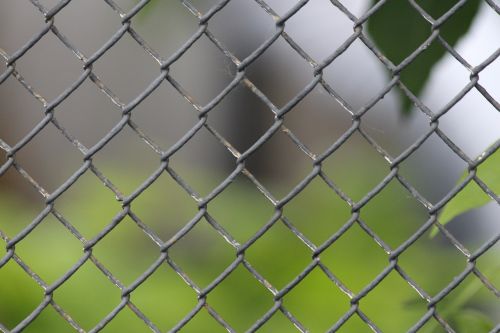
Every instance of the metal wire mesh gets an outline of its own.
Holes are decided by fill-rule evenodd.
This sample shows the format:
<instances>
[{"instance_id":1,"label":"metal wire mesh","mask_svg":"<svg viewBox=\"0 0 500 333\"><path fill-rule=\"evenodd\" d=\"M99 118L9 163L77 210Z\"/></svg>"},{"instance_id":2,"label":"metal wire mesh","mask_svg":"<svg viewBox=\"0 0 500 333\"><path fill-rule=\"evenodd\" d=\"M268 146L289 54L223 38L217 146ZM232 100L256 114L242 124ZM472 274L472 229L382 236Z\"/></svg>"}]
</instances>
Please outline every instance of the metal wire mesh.
<instances>
[{"instance_id":1,"label":"metal wire mesh","mask_svg":"<svg viewBox=\"0 0 500 333\"><path fill-rule=\"evenodd\" d=\"M126 13L114 0L103 0L121 18L121 28L92 55L84 55L56 26L56 17L72 0L63 0L51 8L46 8L37 0L29 0L45 19L45 26L12 54L1 52L7 68L0 75L0 85L12 76L43 106L44 118L27 134L12 147L0 139L0 147L7 158L0 168L0 177L13 168L45 198L45 207L31 223L11 238L0 229L0 236L6 244L6 253L0 260L0 269L10 262L15 262L43 289L44 295L39 305L15 327L9 329L0 323L0 332L21 332L47 308L51 307L78 332L86 331L54 299L53 294L87 262L91 262L121 290L120 303L89 332L99 332L127 306L153 332L161 331L131 299L131 294L162 265L167 265L176 272L197 295L197 305L169 331L178 332L204 308L228 332L236 332L210 304L207 298L236 268L243 267L267 289L273 301L272 307L249 328L249 332L256 331L280 311L301 333L309 330L284 306L283 299L309 274L318 267L350 300L349 309L328 331L337 331L353 316L357 316L374 332L382 331L359 307L360 302L392 272L399 274L427 304L428 309L409 331L416 332L433 318L448 332L455 331L437 311L437 305L469 276L474 275L497 298L500 292L476 265L477 260L498 242L500 235L496 234L472 253L438 222L436 214L469 183L473 182L499 204L499 197L477 176L477 168L500 147L500 140L486 150L480 159L471 159L439 127L439 119L474 88L499 112L500 105L479 82L479 74L500 56L500 48L483 62L475 66L468 63L440 34L440 27L468 2L460 0L438 19L434 19L415 1L407 1L432 27L428 39L400 64L392 64L371 41L364 29L367 20L388 1L382 0L358 18L339 1L331 0L331 4L341 11L353 24L353 32L338 49L321 62L316 62L285 30L286 23L307 4L308 0L299 1L281 17L264 0L255 0L275 22L275 33L244 59L239 59L209 30L208 23L232 0L224 0L203 14L186 0L180 1L199 22L199 28L176 52L166 59L153 49L134 29L131 21L150 1L142 0ZM470 73L470 82L440 110L431 110L400 81L400 75L432 42L437 42ZM360 126L363 116L394 87L399 87L429 122L428 131L398 156L391 156ZM323 71L348 49L356 41L362 41L392 74L390 82L362 108L354 109L323 79ZM352 119L350 128L321 154L314 154L284 123L285 116L317 86L321 86L344 107ZM247 77L245 70L281 37L314 69L314 75L303 89L281 108L276 107ZM434 226L438 227L442 234L462 253L466 268L437 294L431 296L413 280L398 263L398 257ZM468 167L468 176L435 204L428 201L400 173L400 166L435 133ZM16 247L49 215L53 216L83 245L83 254L73 267L52 284L45 282L16 252ZM360 211L394 179L400 183L411 197L426 209L429 218L414 234L396 248L391 248L360 218ZM134 109L167 80L194 108L199 120L180 140L166 150L162 150L131 118ZM357 294L349 290L321 260L321 254L347 232L354 225L358 225L387 254L388 264L378 275ZM322 244L315 244L299 231L284 214L284 207L315 179L321 179L351 208L351 218ZM389 171L383 180L357 202L347 196L322 170L323 163L355 133L359 134L386 160ZM186 90L168 71L202 36L206 36L237 69L233 79L215 98L205 105L196 104ZM93 157L125 128L131 129L158 154L160 162L156 171L127 197L93 164ZM93 65L125 35L132 37L158 64L159 75L137 96L129 103L123 103L93 71ZM272 125L247 151L239 151L207 122L210 112L237 86L246 87L262 101L275 116ZM118 225L127 215L158 245L158 259L131 284L123 285L94 255L92 249ZM16 68L16 64L47 34L53 34L82 62L83 69L78 79L52 100L47 100L37 92ZM240 244L211 216L209 204L240 175L246 176L274 207L273 217L244 243ZM121 111L121 120L93 146L87 147L58 123L54 110L88 80L92 81ZM50 123L82 154L83 162L78 170L53 192L46 191L16 160L16 155ZM86 172L94 174L112 191L122 206L121 212L92 239L86 239L55 206L57 200ZM310 263L282 289L275 288L248 261L244 253L276 223L281 223L312 251ZM198 287L169 254L169 249L192 230L202 218L206 219L214 230L234 248L235 259L205 288ZM281 199L276 198L246 167L246 161L278 131L283 132L311 161L311 170L296 187ZM185 146L204 127L235 159L234 170L204 198L194 191L169 163L170 158ZM167 174L195 200L199 212L169 239L163 239L139 219L131 204L163 174ZM494 1L485 0L492 10L500 15L500 8ZM499 325L493 331L500 331Z\"/></svg>"}]
</instances>

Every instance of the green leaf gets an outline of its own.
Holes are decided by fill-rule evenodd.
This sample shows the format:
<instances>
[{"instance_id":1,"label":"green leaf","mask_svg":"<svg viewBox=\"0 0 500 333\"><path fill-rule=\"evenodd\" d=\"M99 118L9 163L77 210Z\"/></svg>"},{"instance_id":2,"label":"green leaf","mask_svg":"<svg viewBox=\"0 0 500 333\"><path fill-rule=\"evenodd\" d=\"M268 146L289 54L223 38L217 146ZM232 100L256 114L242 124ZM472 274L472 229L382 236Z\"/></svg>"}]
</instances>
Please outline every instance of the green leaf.
<instances>
[{"instance_id":1,"label":"green leaf","mask_svg":"<svg viewBox=\"0 0 500 333\"><path fill-rule=\"evenodd\" d=\"M432 25L419 14L416 9L412 7L409 1L399 0L392 0L385 4L368 19L368 30L374 42L385 56L396 65L400 63L411 54L431 35ZM401 80L416 96L420 94L434 66L446 53L445 48L435 39L413 62L401 71ZM480 0L470 0L450 17L445 22L440 28L440 35L453 47L461 37L466 34L478 10L480 4ZM436 20L446 13L456 4L457 0L417 0L418 5ZM405 113L410 112L411 101L403 95L401 109ZM379 0L373 0L371 4L376 4Z\"/></svg>"},{"instance_id":2,"label":"green leaf","mask_svg":"<svg viewBox=\"0 0 500 333\"><path fill-rule=\"evenodd\" d=\"M459 332L488 332L492 330L494 325L491 319L485 314L473 309L467 309L460 311L457 315L452 318L452 324L455 329Z\"/></svg>"},{"instance_id":3,"label":"green leaf","mask_svg":"<svg viewBox=\"0 0 500 333\"><path fill-rule=\"evenodd\" d=\"M491 318L477 310L470 308L473 299L480 300L479 292L485 288L483 283L478 277L465 282L466 283L465 287L460 290L457 296L440 311L440 314L445 317L449 317L452 319L454 328L458 329L458 332L488 332L492 329L493 325ZM500 265L496 265L484 272L488 276L499 276L500 270ZM429 332L433 332L442 331L437 321L432 321ZM478 328L484 328L482 330Z\"/></svg>"},{"instance_id":4,"label":"green leaf","mask_svg":"<svg viewBox=\"0 0 500 333\"><path fill-rule=\"evenodd\" d=\"M442 225L446 224L456 217L473 209L483 206L492 200L473 180L469 184L458 193L456 197L451 200L444 208L441 212L439 221ZM497 149L494 153L487 158L478 168L477 176L495 193L500 193L500 149ZM438 229L436 226L431 232L431 237L434 237L438 233ZM462 182L467 177L467 173L464 173L458 182Z\"/></svg>"},{"instance_id":5,"label":"green leaf","mask_svg":"<svg viewBox=\"0 0 500 333\"><path fill-rule=\"evenodd\" d=\"M449 322L454 330L455 329L458 332L491 332L494 326L492 319L485 314L475 309L467 309L463 309L450 317ZM435 320L431 326L431 329L426 332L433 332L431 333L443 332L443 328Z\"/></svg>"}]
</instances>

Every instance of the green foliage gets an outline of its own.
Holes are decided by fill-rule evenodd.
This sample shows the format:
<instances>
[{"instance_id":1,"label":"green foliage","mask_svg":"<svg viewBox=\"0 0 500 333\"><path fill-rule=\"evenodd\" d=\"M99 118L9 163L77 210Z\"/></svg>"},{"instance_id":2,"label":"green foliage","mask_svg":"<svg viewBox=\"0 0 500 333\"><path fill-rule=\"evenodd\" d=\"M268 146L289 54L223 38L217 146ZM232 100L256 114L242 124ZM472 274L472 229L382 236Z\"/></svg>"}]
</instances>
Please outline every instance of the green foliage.
<instances>
[{"instance_id":1,"label":"green foliage","mask_svg":"<svg viewBox=\"0 0 500 333\"><path fill-rule=\"evenodd\" d=\"M459 332L490 332L495 325L492 319L479 309L482 307L473 301L478 299L481 292L484 292L484 285L482 281L474 276L471 276L463 281L458 288L460 290L452 293L451 296L447 296L442 302L444 304L439 304L437 310L440 316L446 320L453 328ZM423 332L436 333L443 332L442 326L435 320L430 320L424 327ZM484 273L488 276L494 277L495 281L491 281L495 284L500 276L500 266L496 266ZM421 300L420 298L415 298L405 304L410 308L418 305Z\"/></svg>"},{"instance_id":2,"label":"green foliage","mask_svg":"<svg viewBox=\"0 0 500 333\"><path fill-rule=\"evenodd\" d=\"M457 332L490 332L495 325L496 319L495 315L491 316L497 309L498 304L496 299L488 301L491 291L487 290L483 282L473 274L461 282L458 287L437 304L437 313ZM500 281L500 267L495 260L490 262L489 269L486 269L482 272L489 277L490 281L493 285L497 285ZM429 333L440 333L445 331L442 326L436 319L432 319L423 327L422 332ZM407 303L407 306L412 307L421 302L421 298L417 298Z\"/></svg>"},{"instance_id":3,"label":"green foliage","mask_svg":"<svg viewBox=\"0 0 500 333\"><path fill-rule=\"evenodd\" d=\"M64 284L54 292L54 299L79 325L88 330L120 303L120 290L89 261ZM81 243L54 218L49 217L16 247L16 253L49 284L61 276L83 255ZM248 262L275 287L280 290L311 262L311 251L280 221L245 252ZM388 264L387 255L357 224L321 255L322 262L355 293L359 292ZM93 253L124 285L129 285L159 257L158 247L140 230L132 219L127 217L93 248ZM197 303L196 293L165 263L145 282L132 293L131 299L162 331L166 331L185 316ZM170 249L169 255L200 288L206 287L235 257L236 252L203 218L199 224ZM327 331L349 308L349 298L317 268L284 298L284 305L312 332ZM208 302L237 332L247 330L251 324L272 307L273 297L244 267L240 267L208 295ZM328 186L317 178L307 189L285 207L285 216L319 246L349 218L349 207L340 201ZM273 207L250 185L236 180L222 195L209 204L209 210L215 219L243 244L273 215ZM183 201L184 191L165 174L166 179L160 179L132 203L132 210L162 238L167 239L196 213L196 207L189 196ZM393 272L360 303L361 310L376 322L384 332L400 332L408 330L426 311L425 302L419 298L417 306L409 308L404 305L417 294L397 273ZM115 195L91 178L83 178L74 185L77 191L65 193L56 203L56 208L90 240L120 211L120 206L110 204ZM0 272L0 321L11 329L43 300L43 291L12 259ZM406 239L423 220L410 206L412 200L401 196L395 186L383 190L369 214L362 215L366 223L378 233L394 235L394 239ZM3 193L0 202L2 216L0 230L9 230L10 238L37 213L25 208L34 206ZM428 256L430 239L413 245L400 261L405 269L423 263L449 269L450 253L441 249ZM28 327L27 332L71 331L67 324L49 307ZM103 332L148 332L146 326L126 307ZM204 308L186 327L185 332L218 332L220 327ZM356 175L357 195L362 194L371 174L354 169L362 167L363 163L337 171L336 179ZM263 332L293 332L293 326L280 313L262 328ZM141 180L136 174L122 170L110 179L121 187L134 189ZM418 282L436 291L446 284L431 274L416 274ZM366 324L355 317L346 324L350 331L361 332L367 329ZM187 176L195 184L204 183L203 171L193 171ZM390 208L392 218L384 213Z\"/></svg>"},{"instance_id":4,"label":"green foliage","mask_svg":"<svg viewBox=\"0 0 500 333\"><path fill-rule=\"evenodd\" d=\"M471 210L479 208L483 206L492 200L473 180L463 189L458 193L456 197L451 200L442 210L438 221L443 225L446 224L456 217ZM490 156L478 167L477 176L495 193L500 193L500 150L498 150ZM468 172L464 172L458 183L463 181L467 176ZM437 227L431 231L431 237L434 237L438 231Z\"/></svg>"},{"instance_id":5,"label":"green foliage","mask_svg":"<svg viewBox=\"0 0 500 333\"><path fill-rule=\"evenodd\" d=\"M439 311L441 316L448 319L451 325L460 332L490 332L495 325L491 318L486 315L481 311L469 305L474 298L481 292L484 287L484 285L482 281L475 277L464 281L465 287L461 289L457 296L447 303L446 306ZM488 276L498 277L500 272L500 266L496 266L484 273ZM434 322L432 332L440 332L438 323Z\"/></svg>"},{"instance_id":6,"label":"green foliage","mask_svg":"<svg viewBox=\"0 0 500 333\"><path fill-rule=\"evenodd\" d=\"M377 12L372 15L368 21L369 32L376 45L388 59L397 65L412 54L431 34L433 26L421 16L407 1L399 0L392 0L383 5ZM401 72L401 80L416 96L420 94L435 64L445 55L446 51L435 39L416 59ZM440 28L440 35L453 47L457 42L468 30L478 10L481 0L471 0L450 17ZM423 0L417 2L427 13L437 20L456 4L457 0ZM406 113L410 111L411 101L402 95L401 111ZM373 0L372 5L376 4L379 0Z\"/></svg>"},{"instance_id":7,"label":"green foliage","mask_svg":"<svg viewBox=\"0 0 500 333\"><path fill-rule=\"evenodd\" d=\"M454 326L461 332L489 332L493 329L494 325L491 319L483 313L477 310L471 309L464 309L452 319Z\"/></svg>"}]
</instances>

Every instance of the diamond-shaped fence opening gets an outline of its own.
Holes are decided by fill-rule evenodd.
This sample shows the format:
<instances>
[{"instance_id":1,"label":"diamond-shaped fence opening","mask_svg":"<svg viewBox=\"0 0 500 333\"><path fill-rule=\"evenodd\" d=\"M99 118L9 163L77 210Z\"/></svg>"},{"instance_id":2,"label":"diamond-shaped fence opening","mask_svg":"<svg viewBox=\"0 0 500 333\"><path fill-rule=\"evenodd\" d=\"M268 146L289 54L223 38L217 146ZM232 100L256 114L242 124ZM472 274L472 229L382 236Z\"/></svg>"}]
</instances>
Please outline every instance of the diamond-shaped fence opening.
<instances>
[{"instance_id":1,"label":"diamond-shaped fence opening","mask_svg":"<svg viewBox=\"0 0 500 333\"><path fill-rule=\"evenodd\" d=\"M0 182L1 188L9 188L15 185L18 193L3 194L1 204L2 209L0 214L2 222L2 234L8 237L13 237L18 234L36 218L44 208L45 204L45 200L36 189L35 190L30 182L23 178L23 174L21 174L15 169L11 169L6 171ZM31 202L29 207L25 206L26 198ZM24 169L20 169L22 173Z\"/></svg>"},{"instance_id":2,"label":"diamond-shaped fence opening","mask_svg":"<svg viewBox=\"0 0 500 333\"><path fill-rule=\"evenodd\" d=\"M364 106L375 97L390 83L390 78L387 74L388 71L377 57L361 40L356 40L328 66L323 71L325 80L329 87L337 94L349 105L348 109L352 111L358 110ZM397 91L397 87L390 91L388 95L381 100L374 106L370 110L381 108L380 103L384 109L393 100L393 96ZM361 90L355 88L365 84L367 87ZM367 116L375 111L370 111L365 115L363 119ZM350 80L344 80L348 74ZM373 72L373 67L380 70Z\"/></svg>"},{"instance_id":3,"label":"diamond-shaped fence opening","mask_svg":"<svg viewBox=\"0 0 500 333\"><path fill-rule=\"evenodd\" d=\"M57 122L62 127L79 141L84 147L90 147L97 143L117 123L120 121L121 115L120 109L110 101L108 97L99 90L91 80L85 80L80 87L65 99L57 110ZM43 119L43 113L41 108L37 109L39 119ZM98 122L93 121L97 116L100 121ZM88 128L92 128L91 132Z\"/></svg>"},{"instance_id":4,"label":"diamond-shaped fence opening","mask_svg":"<svg viewBox=\"0 0 500 333\"><path fill-rule=\"evenodd\" d=\"M273 35L275 29L273 20L259 4L255 1L237 0L232 0L215 16L210 21L210 31L236 56L241 59L245 58L267 39ZM246 15L242 16L238 19L234 19L235 14L245 11ZM259 25L255 25L255 21L259 21ZM233 38L236 34L238 38Z\"/></svg>"},{"instance_id":5,"label":"diamond-shaped fence opening","mask_svg":"<svg viewBox=\"0 0 500 333\"><path fill-rule=\"evenodd\" d=\"M80 325L86 330L89 330L96 325L120 303L119 295L120 291L106 275L89 259L62 285L53 292L54 301L58 304ZM78 308L82 306L88 308L92 308L93 311L79 312Z\"/></svg>"},{"instance_id":6,"label":"diamond-shaped fence opening","mask_svg":"<svg viewBox=\"0 0 500 333\"><path fill-rule=\"evenodd\" d=\"M25 168L26 172L43 187L50 192L57 188L80 167L81 161L81 154L77 148L63 136L57 127L52 124L47 124L39 133L16 154L16 161ZM60 169L57 173L46 174L36 162L40 156L46 156L54 152L58 152L53 157L44 161L44 165L49 169Z\"/></svg>"},{"instance_id":7,"label":"diamond-shaped fence opening","mask_svg":"<svg viewBox=\"0 0 500 333\"><path fill-rule=\"evenodd\" d=\"M131 283L139 277L157 258L157 245L131 218L127 217L97 244L93 247L93 252L108 269L113 272L115 277L125 284ZM135 251L128 246L129 242L134 242L141 251ZM118 242L123 245L119 247L114 245ZM120 259L124 257L128 258L126 262Z\"/></svg>"},{"instance_id":8,"label":"diamond-shaped fence opening","mask_svg":"<svg viewBox=\"0 0 500 333\"><path fill-rule=\"evenodd\" d=\"M299 230L310 241L314 243L320 243L325 241L348 221L351 215L351 211L349 205L337 194L328 186L330 185L318 176L300 193L296 196L284 207L285 221L287 225L291 225Z\"/></svg>"},{"instance_id":9,"label":"diamond-shaped fence opening","mask_svg":"<svg viewBox=\"0 0 500 333\"><path fill-rule=\"evenodd\" d=\"M247 252L247 259L252 263L254 268L276 288L282 288L306 267L310 259L310 249L298 238L289 230L288 226L284 226L281 222L271 228L262 236L255 243ZM294 257L293 263L284 258ZM270 247L274 248L272 253L266 253Z\"/></svg>"},{"instance_id":10,"label":"diamond-shaped fence opening","mask_svg":"<svg viewBox=\"0 0 500 333\"><path fill-rule=\"evenodd\" d=\"M493 0L416 1L262 0L179 1L141 0L9 0L0 3L0 306L0 332L367 332L500 332L499 208L499 45L497 35L500 6ZM456 34L472 22L469 33Z\"/></svg>"},{"instance_id":11,"label":"diamond-shaped fence opening","mask_svg":"<svg viewBox=\"0 0 500 333\"><path fill-rule=\"evenodd\" d=\"M44 21L43 17L36 8L28 2L16 2L10 1L0 3L0 11L10 13L7 16L2 18L2 28L5 29L7 24L11 28L15 29L18 33L2 38L2 50L5 52L10 53L14 52L25 44L26 42L32 35L37 33L44 25Z\"/></svg>"},{"instance_id":12,"label":"diamond-shaped fence opening","mask_svg":"<svg viewBox=\"0 0 500 333\"><path fill-rule=\"evenodd\" d=\"M157 75L157 63L130 35L126 34L119 39L114 46L101 56L94 64L93 72L101 79L103 83L113 89L113 92L122 103L129 103L144 91L144 90Z\"/></svg>"},{"instance_id":13,"label":"diamond-shaped fence opening","mask_svg":"<svg viewBox=\"0 0 500 333\"><path fill-rule=\"evenodd\" d=\"M36 272L39 277L48 283L52 283L72 267L77 260L81 257L81 244L55 217L48 215L16 248L16 252L31 269ZM51 242L40 248L39 244L48 237L54 238Z\"/></svg>"},{"instance_id":14,"label":"diamond-shaped fence opening","mask_svg":"<svg viewBox=\"0 0 500 333\"><path fill-rule=\"evenodd\" d=\"M272 124L274 120L274 114L269 110L268 106L253 93L248 87L242 86L238 86L225 97L210 113L210 117L207 122L231 143L238 151L244 151L251 147L266 131ZM229 120L232 126L227 126L227 120ZM239 104L237 108L233 106Z\"/></svg>"},{"instance_id":15,"label":"diamond-shaped fence opening","mask_svg":"<svg viewBox=\"0 0 500 333\"><path fill-rule=\"evenodd\" d=\"M146 135L156 144L149 143L150 147L155 151L158 147L166 151L185 135L198 121L198 115L195 108L168 82L163 82L150 96L137 106L136 110L131 117L135 124L134 128L141 129L135 132L139 135ZM169 126L167 131L163 126L155 126L155 124L162 123L173 123L177 125L173 127ZM115 113L118 118L121 115L119 111ZM157 107L162 104L164 107Z\"/></svg>"},{"instance_id":16,"label":"diamond-shaped fence opening","mask_svg":"<svg viewBox=\"0 0 500 333\"><path fill-rule=\"evenodd\" d=\"M500 117L496 111L494 106L489 103L477 90L472 90L463 98L446 114L441 119L441 128L454 143L469 156L476 156L482 153L496 138L495 133L483 133L478 141L483 141L473 145L464 138L478 136L482 131L481 124L488 123L497 128L500 126ZM449 129L456 127L459 123L465 123L466 125L461 127L464 137L460 136ZM470 109L471 105L478 106L474 108L476 111L473 116L466 111Z\"/></svg>"},{"instance_id":17,"label":"diamond-shaped fence opening","mask_svg":"<svg viewBox=\"0 0 500 333\"><path fill-rule=\"evenodd\" d=\"M180 1L174 2L153 1L146 7L143 12L133 18L134 28L138 36L144 39L153 50L164 57L168 57L175 53L199 28L198 20ZM156 29L159 25L163 29Z\"/></svg>"},{"instance_id":18,"label":"diamond-shaped fence opening","mask_svg":"<svg viewBox=\"0 0 500 333\"><path fill-rule=\"evenodd\" d=\"M22 76L31 91L40 102L41 108L45 101L50 102L62 93L67 87L71 85L78 79L81 74L82 65L78 58L72 55L71 51L53 34L47 33L23 56L16 61L16 71L18 75ZM49 51L52 56L46 56ZM40 113L44 112L40 109Z\"/></svg>"},{"instance_id":19,"label":"diamond-shaped fence opening","mask_svg":"<svg viewBox=\"0 0 500 333\"><path fill-rule=\"evenodd\" d=\"M11 76L4 81L0 87L0 95L2 99L2 112L0 118L2 124L8 124L13 122L13 119L16 119L16 130L14 131L6 126L7 128L2 134L2 139L6 144L13 145L25 137L44 117L41 104L25 89L23 85L18 82L17 79ZM6 68L2 71L3 73Z\"/></svg>"},{"instance_id":20,"label":"diamond-shaped fence opening","mask_svg":"<svg viewBox=\"0 0 500 333\"><path fill-rule=\"evenodd\" d=\"M355 224L342 234L342 236L321 253L321 262L334 273L337 278L348 288L353 292L356 293L363 289L368 283L374 279L377 275L387 264L387 257L383 249L375 242L369 240L369 235L361 228ZM357 243L361 247L360 251L349 251L352 243ZM371 255L371 262L366 262L363 254L370 251Z\"/></svg>"},{"instance_id":21,"label":"diamond-shaped fence opening","mask_svg":"<svg viewBox=\"0 0 500 333\"><path fill-rule=\"evenodd\" d=\"M233 262L235 250L233 246L227 242L221 234L208 222L213 220L209 217L208 219L202 219L185 237L178 241L171 248L169 252L171 257L197 285L203 288L210 284L223 270Z\"/></svg>"},{"instance_id":22,"label":"diamond-shaped fence opening","mask_svg":"<svg viewBox=\"0 0 500 333\"><path fill-rule=\"evenodd\" d=\"M352 33L352 22L336 7L328 0L316 0L308 3L296 14L291 17L287 22L285 30L290 36L295 41L299 44L301 48L317 61L321 61L331 55ZM332 19L326 20L315 20L319 10ZM328 43L316 43L315 38L311 38L311 34L319 38L326 38L330 39ZM303 28L307 23L308 27L307 30Z\"/></svg>"},{"instance_id":23,"label":"diamond-shaped fence opening","mask_svg":"<svg viewBox=\"0 0 500 333\"><path fill-rule=\"evenodd\" d=\"M190 312L197 304L196 294L174 270L165 262L145 281L138 287L130 297L135 307L145 314L148 314L148 318L155 326L164 331L173 326ZM124 328L127 327L125 322Z\"/></svg>"},{"instance_id":24,"label":"diamond-shaped fence opening","mask_svg":"<svg viewBox=\"0 0 500 333\"><path fill-rule=\"evenodd\" d=\"M76 47L86 54L90 54L96 51L112 36L114 32L120 28L121 20L105 2L98 0L85 1L79 0L77 1L71 1L64 9L59 12L57 17L58 23L58 27L71 41ZM97 26L93 22L86 19L91 14L96 21L105 23ZM94 38L85 38L90 35Z\"/></svg>"},{"instance_id":25,"label":"diamond-shaped fence opening","mask_svg":"<svg viewBox=\"0 0 500 333\"><path fill-rule=\"evenodd\" d=\"M309 329L319 331L325 331L344 315L349 310L348 297L333 282L320 268L316 267L288 293L284 297L284 305L297 320ZM310 304L308 308L303 306L304 302L308 302Z\"/></svg>"},{"instance_id":26,"label":"diamond-shaped fence opening","mask_svg":"<svg viewBox=\"0 0 500 333\"><path fill-rule=\"evenodd\" d=\"M285 126L313 153L319 153L324 151L331 146L331 143L340 137L351 127L351 117L334 98L333 99L322 86L318 86L310 93L292 110L287 115ZM303 125L304 115L309 118L307 127ZM314 132L310 131L309 128L315 128Z\"/></svg>"},{"instance_id":27,"label":"diamond-shaped fence opening","mask_svg":"<svg viewBox=\"0 0 500 333\"><path fill-rule=\"evenodd\" d=\"M385 279L360 302L360 307L367 317L371 319L373 324L382 332L390 332L401 328L404 331L408 331L415 322L426 313L427 308L425 303L405 280L395 272L391 272ZM394 320L390 321L383 321L379 320L380 314L386 311L390 311L394 316ZM383 295L390 292L394 294L393 298L384 300Z\"/></svg>"},{"instance_id":28,"label":"diamond-shaped fence opening","mask_svg":"<svg viewBox=\"0 0 500 333\"><path fill-rule=\"evenodd\" d=\"M257 89L254 92L267 104L270 112L275 108L282 108L309 83L313 70L307 60L303 59L289 44L283 37L278 37L276 41L266 49L264 53L251 63L246 72L246 76ZM274 89L275 85L283 86L283 89ZM280 61L281 57L286 57L287 61Z\"/></svg>"},{"instance_id":29,"label":"diamond-shaped fence opening","mask_svg":"<svg viewBox=\"0 0 500 333\"><path fill-rule=\"evenodd\" d=\"M232 184L212 201L210 214L214 221L215 221L232 236L236 242L241 243L246 241L266 223L273 214L274 210L273 204L249 181L247 177L241 175L234 179Z\"/></svg>"}]
</instances>

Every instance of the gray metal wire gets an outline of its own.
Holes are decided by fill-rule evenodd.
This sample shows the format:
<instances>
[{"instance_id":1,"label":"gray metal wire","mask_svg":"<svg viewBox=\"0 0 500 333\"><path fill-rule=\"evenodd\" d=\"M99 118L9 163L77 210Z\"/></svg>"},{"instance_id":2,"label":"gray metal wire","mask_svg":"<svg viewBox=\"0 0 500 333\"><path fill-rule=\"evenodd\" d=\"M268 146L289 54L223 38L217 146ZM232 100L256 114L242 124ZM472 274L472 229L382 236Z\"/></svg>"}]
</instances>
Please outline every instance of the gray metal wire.
<instances>
[{"instance_id":1,"label":"gray metal wire","mask_svg":"<svg viewBox=\"0 0 500 333\"><path fill-rule=\"evenodd\" d=\"M499 241L500 234L495 235L472 253L437 221L437 213L470 182L476 183L488 196L500 203L499 197L476 174L477 167L499 149L500 140L489 148L480 160L471 160L439 127L439 120L472 89L476 89L499 112L500 105L478 81L479 74L500 56L500 48L481 64L474 66L466 62L446 41L440 34L440 26L457 12L467 1L461 0L436 21L415 0L408 0L412 7L433 26L428 39L399 64L392 64L369 39L364 29L364 23L388 1L382 0L358 18L338 0L331 0L331 4L343 13L353 24L353 32L335 52L321 62L316 62L284 29L287 21L310 1L300 0L281 17L264 0L254 0L274 19L276 32L244 59L238 59L208 28L209 21L232 0L224 0L203 14L186 0L179 0L199 22L199 28L173 55L165 59L146 42L133 28L131 21L150 1L142 0L126 13L112 0L103 0L121 19L121 28L92 55L86 57L57 27L55 21L57 15L72 0L63 0L51 8L45 8L39 0L29 0L45 19L44 27L12 54L1 53L7 68L0 76L0 85L12 76L44 107L44 117L28 134L11 147L0 139L0 146L7 159L0 167L0 177L12 168L36 188L45 201L45 207L33 221L11 239L0 229L0 236L6 244L6 254L0 260L0 269L11 261L16 262L44 291L43 299L36 309L15 327L9 330L0 323L0 332L21 332L47 307L51 307L78 332L86 332L53 298L54 292L87 262L91 262L121 290L121 302L89 332L98 332L114 319L124 307L129 307L154 333L161 330L131 301L131 294L162 265L168 264L198 296L197 305L169 331L177 332L203 308L228 332L236 332L207 301L207 296L238 267L243 267L268 290L274 301L273 306L249 328L248 332L255 332L279 310L300 332L309 331L283 304L283 299L314 269L319 268L350 300L350 309L328 330L333 333L355 314L375 332L381 331L376 325L359 307L359 302L392 272L397 272L427 303L428 310L408 332L416 332L433 317L448 332L454 331L437 310L437 304L470 275L475 275L496 297L500 297L500 292L477 267L476 261ZM431 110L408 89L400 79L400 73L433 42L437 42L470 72L470 82L440 110ZM362 117L394 87L398 87L429 120L429 129L399 156L391 156L367 133L360 127ZM434 133L461 159L468 165L469 175L434 205L428 201L399 172L400 165ZM437 294L433 296L425 292L398 264L398 257L433 226L437 226L444 236L462 253L467 267ZM391 73L393 79L361 109L353 109L323 78L323 71L358 40L368 47ZM83 254L73 267L52 284L48 284L31 269L16 252L15 247L49 215L55 217L83 246ZM317 86L321 86L348 111L352 118L351 126L320 155L314 154L284 123L285 116ZM274 105L247 77L246 70L280 37L315 70L312 79L300 92L281 108ZM410 237L396 248L390 248L360 217L360 210L393 180L397 181L427 210L428 220ZM130 118L134 109L164 82L168 81L197 110L199 120L183 137L167 150L163 150ZM322 170L322 163L356 133L360 134L388 162L389 172L382 181L358 201L351 200ZM322 244L316 244L305 237L283 213L283 208L316 178L321 179L351 207L351 218ZM359 225L366 234L388 254L388 264L378 275L358 293L351 292L321 260L321 254L355 224ZM92 253L93 247L119 224L128 215L159 247L158 259L130 285L123 285ZM54 34L82 63L83 69L78 79L53 100L47 100L32 88L16 67L16 63L47 34ZM159 74L148 87L129 103L124 103L101 80L93 71L93 65L127 33L158 63ZM270 220L243 244L239 244L211 215L207 206L239 175L246 176L274 207L274 214ZM202 36L206 36L236 67L234 78L217 96L206 105L197 104L186 89L169 74L169 68L181 58ZM93 82L121 111L121 120L92 147L87 147L60 125L54 113L55 109L87 80ZM237 86L244 86L262 101L274 115L274 122L260 138L246 151L239 151L207 122L209 113ZM161 161L156 171L127 197L93 164L93 157L125 128L129 128L151 147ZM50 123L83 155L83 162L78 170L50 194L16 161L16 155ZM311 262L280 291L267 281L246 259L245 252L276 223L281 223L311 250ZM111 190L123 208L104 229L91 239L86 239L55 207L58 198L66 191L86 172L91 172ZM194 191L169 164L169 159L194 137L203 127L233 155L236 161L233 171L204 198ZM209 222L211 227L234 247L236 257L206 288L200 288L169 255L169 249L193 229L203 217ZM198 213L170 239L164 240L135 215L131 203L165 172L197 202ZM310 159L312 168L306 177L283 198L278 199L257 180L244 164L277 131L282 132ZM500 7L491 0L486 2L499 15ZM492 332L500 331L498 325Z\"/></svg>"}]
</instances>

